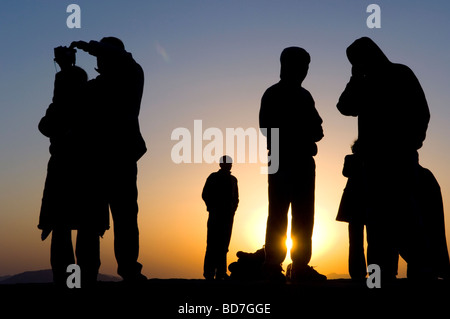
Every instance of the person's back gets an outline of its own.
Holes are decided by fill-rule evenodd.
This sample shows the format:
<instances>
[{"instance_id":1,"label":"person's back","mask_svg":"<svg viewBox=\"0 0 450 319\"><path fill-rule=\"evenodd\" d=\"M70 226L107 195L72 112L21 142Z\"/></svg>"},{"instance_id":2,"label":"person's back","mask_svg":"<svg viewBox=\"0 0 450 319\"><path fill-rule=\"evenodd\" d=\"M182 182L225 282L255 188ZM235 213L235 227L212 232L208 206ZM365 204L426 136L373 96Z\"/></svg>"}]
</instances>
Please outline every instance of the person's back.
<instances>
[{"instance_id":1,"label":"person's back","mask_svg":"<svg viewBox=\"0 0 450 319\"><path fill-rule=\"evenodd\" d=\"M211 174L208 178L203 191L202 196L207 206L209 212L220 210L232 212L236 210L238 200L237 187L237 179L227 171L222 169L218 171Z\"/></svg>"},{"instance_id":2,"label":"person's back","mask_svg":"<svg viewBox=\"0 0 450 319\"><path fill-rule=\"evenodd\" d=\"M50 139L50 152L52 155L56 154L60 155L71 151L75 153L74 149L76 140L75 131L77 130L76 125L79 124L77 120L82 108L83 93L88 80L87 73L80 67L73 65L59 71L55 76L54 87L54 92L52 102L47 110L45 115L40 121L38 126L39 130L42 134Z\"/></svg>"},{"instance_id":3,"label":"person's back","mask_svg":"<svg viewBox=\"0 0 450 319\"><path fill-rule=\"evenodd\" d=\"M114 42L109 42L108 37L99 42L90 40L88 52L97 57L99 75L88 82L87 97L89 118L85 119L88 124L89 136L95 137L90 143L98 155L107 158L122 158L137 161L146 151L146 146L141 134L138 120L144 85L144 73L142 68L125 49Z\"/></svg>"},{"instance_id":4,"label":"person's back","mask_svg":"<svg viewBox=\"0 0 450 319\"><path fill-rule=\"evenodd\" d=\"M387 153L394 157L412 156L421 147L425 137L430 115L426 99L419 82L411 69L404 65L390 62L378 46L370 38L362 38L355 41L347 50L347 55L352 65L352 76L346 88L340 97L337 107L343 115L358 116L358 138L361 150L361 155L366 158L373 158L382 153Z\"/></svg>"},{"instance_id":5,"label":"person's back","mask_svg":"<svg viewBox=\"0 0 450 319\"><path fill-rule=\"evenodd\" d=\"M202 193L202 197L207 207L209 214L207 226L207 245L204 262L204 277L207 279L223 279L228 278L226 271L226 257L231 237L234 217L239 201L237 178L231 175L232 159L228 156L222 156L220 164L220 170L209 175L205 183Z\"/></svg>"},{"instance_id":6,"label":"person's back","mask_svg":"<svg viewBox=\"0 0 450 319\"><path fill-rule=\"evenodd\" d=\"M381 267L382 277L386 280L395 279L397 272L399 251L410 266L423 267L422 261L404 252L408 240L415 237L410 235L412 218L417 199L412 196L418 175L418 152L425 138L430 115L425 95L415 75L407 66L390 62L378 46L370 38L364 37L354 41L347 49L347 57L352 66L352 75L336 106L344 116L358 116L358 139L363 167L364 184L363 191L367 216L368 250L368 264L377 264Z\"/></svg>"}]
</instances>

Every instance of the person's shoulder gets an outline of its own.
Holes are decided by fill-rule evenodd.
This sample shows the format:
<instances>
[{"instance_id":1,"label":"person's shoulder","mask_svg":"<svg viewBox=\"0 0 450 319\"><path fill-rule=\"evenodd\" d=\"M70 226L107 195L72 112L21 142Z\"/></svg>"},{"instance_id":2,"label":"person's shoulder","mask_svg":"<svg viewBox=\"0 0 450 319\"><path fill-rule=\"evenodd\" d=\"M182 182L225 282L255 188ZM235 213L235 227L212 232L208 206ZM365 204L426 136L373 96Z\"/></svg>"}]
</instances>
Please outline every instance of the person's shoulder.
<instances>
[{"instance_id":1,"label":"person's shoulder","mask_svg":"<svg viewBox=\"0 0 450 319\"><path fill-rule=\"evenodd\" d=\"M403 64L397 63L392 63L391 68L392 66L392 69L401 74L414 75L414 73L411 68Z\"/></svg>"},{"instance_id":2,"label":"person's shoulder","mask_svg":"<svg viewBox=\"0 0 450 319\"><path fill-rule=\"evenodd\" d=\"M312 95L309 90L308 90L302 86L300 89L301 91L304 95L309 97L312 98Z\"/></svg>"},{"instance_id":3,"label":"person's shoulder","mask_svg":"<svg viewBox=\"0 0 450 319\"><path fill-rule=\"evenodd\" d=\"M275 93L279 91L281 87L280 82L276 83L272 85L268 88L266 90L264 94L265 95L267 95Z\"/></svg>"},{"instance_id":4,"label":"person's shoulder","mask_svg":"<svg viewBox=\"0 0 450 319\"><path fill-rule=\"evenodd\" d=\"M212 172L208 177L207 179L209 180L214 179L218 176L219 172L217 170L216 172Z\"/></svg>"},{"instance_id":5,"label":"person's shoulder","mask_svg":"<svg viewBox=\"0 0 450 319\"><path fill-rule=\"evenodd\" d=\"M60 71L56 74L55 79L58 81L71 81L75 80L85 82L89 81L88 80L88 76L85 70L80 67L76 66L72 66L68 68Z\"/></svg>"}]
</instances>

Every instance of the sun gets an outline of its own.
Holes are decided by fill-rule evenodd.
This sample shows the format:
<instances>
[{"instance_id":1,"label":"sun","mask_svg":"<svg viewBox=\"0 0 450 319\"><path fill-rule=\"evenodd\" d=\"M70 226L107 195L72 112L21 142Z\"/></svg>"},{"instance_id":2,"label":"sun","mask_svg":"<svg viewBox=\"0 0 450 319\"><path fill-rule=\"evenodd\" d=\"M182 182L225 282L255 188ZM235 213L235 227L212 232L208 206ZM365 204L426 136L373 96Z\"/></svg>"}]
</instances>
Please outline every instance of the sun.
<instances>
[{"instance_id":1,"label":"sun","mask_svg":"<svg viewBox=\"0 0 450 319\"><path fill-rule=\"evenodd\" d=\"M337 236L335 224L335 221L328 218L327 212L323 210L319 207L316 207L315 218L312 241L312 258L318 258L322 257L328 253L332 248ZM284 259L283 266L285 267L292 262L290 254L291 249L293 244L291 236L291 221L292 219L291 208L289 208L288 216L287 239L286 238L287 255L285 261Z\"/></svg>"},{"instance_id":2,"label":"sun","mask_svg":"<svg viewBox=\"0 0 450 319\"><path fill-rule=\"evenodd\" d=\"M316 259L323 257L333 249L337 234L336 225L334 219L330 218L326 211L316 206L314 227L312 241L312 258ZM256 249L260 248L264 243L267 219L267 207L261 207L253 212L249 217L248 223L249 227L246 229L250 246ZM293 244L290 236L291 232L291 209L288 210L288 222L286 243L287 251L286 257L283 263L283 267L286 268L288 264L292 262L290 255L290 251Z\"/></svg>"}]
</instances>

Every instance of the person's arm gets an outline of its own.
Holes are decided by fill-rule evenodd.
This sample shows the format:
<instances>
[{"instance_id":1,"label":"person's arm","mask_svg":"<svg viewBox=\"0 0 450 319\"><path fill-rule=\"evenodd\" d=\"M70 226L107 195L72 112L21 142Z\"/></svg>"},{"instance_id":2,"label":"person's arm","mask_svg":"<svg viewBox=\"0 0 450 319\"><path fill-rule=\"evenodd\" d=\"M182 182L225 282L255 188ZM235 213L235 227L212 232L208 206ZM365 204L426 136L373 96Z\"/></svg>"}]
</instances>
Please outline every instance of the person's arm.
<instances>
[{"instance_id":1,"label":"person's arm","mask_svg":"<svg viewBox=\"0 0 450 319\"><path fill-rule=\"evenodd\" d=\"M211 189L212 183L211 178L211 174L207 179L203 188L202 194L202 198L204 201L207 207L207 210L209 210L211 206L211 196L212 198Z\"/></svg>"},{"instance_id":2,"label":"person's arm","mask_svg":"<svg viewBox=\"0 0 450 319\"><path fill-rule=\"evenodd\" d=\"M129 53L122 49L107 43L104 43L93 40L89 41L89 43L84 41L75 41L71 43L70 48L78 48L96 57L108 55L109 56L118 58L125 57L129 55Z\"/></svg>"},{"instance_id":3,"label":"person's arm","mask_svg":"<svg viewBox=\"0 0 450 319\"><path fill-rule=\"evenodd\" d=\"M319 142L324 136L323 129L322 125L323 121L315 107L315 103L311 95L313 113L312 116L312 125L313 123L312 132L312 138L313 142Z\"/></svg>"},{"instance_id":4,"label":"person's arm","mask_svg":"<svg viewBox=\"0 0 450 319\"><path fill-rule=\"evenodd\" d=\"M267 139L267 148L270 152L271 146L271 134L270 113L269 111L271 107L271 101L270 94L267 90L263 96L261 100L260 112L259 113L259 124L261 132Z\"/></svg>"},{"instance_id":5,"label":"person's arm","mask_svg":"<svg viewBox=\"0 0 450 319\"><path fill-rule=\"evenodd\" d=\"M239 201L239 196L238 183L236 178L234 178L233 187L233 206L232 208L233 212L237 210L238 205Z\"/></svg>"},{"instance_id":6,"label":"person's arm","mask_svg":"<svg viewBox=\"0 0 450 319\"><path fill-rule=\"evenodd\" d=\"M337 107L341 114L348 116L358 116L360 111L360 107L364 104L365 90L365 77L357 68L353 67L352 70L352 75L349 81L341 95L337 104Z\"/></svg>"}]
</instances>

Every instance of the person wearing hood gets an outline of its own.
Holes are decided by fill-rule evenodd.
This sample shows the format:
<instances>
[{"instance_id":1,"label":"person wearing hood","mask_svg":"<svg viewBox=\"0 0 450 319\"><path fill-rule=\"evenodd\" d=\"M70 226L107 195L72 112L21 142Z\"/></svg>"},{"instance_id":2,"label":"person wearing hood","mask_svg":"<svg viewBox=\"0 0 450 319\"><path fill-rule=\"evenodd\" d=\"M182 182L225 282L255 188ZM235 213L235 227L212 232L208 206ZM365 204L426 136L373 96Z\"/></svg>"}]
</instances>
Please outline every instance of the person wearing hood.
<instances>
[{"instance_id":1,"label":"person wearing hood","mask_svg":"<svg viewBox=\"0 0 450 319\"><path fill-rule=\"evenodd\" d=\"M292 280L325 280L325 276L320 274L308 265L312 254L312 236L314 221L315 181L315 162L313 158L318 152L316 143L323 138L322 121L315 107L314 100L309 92L301 85L308 72L310 60L310 54L305 50L298 47L288 47L282 51L280 59L281 64L280 81L267 89L262 97L259 115L259 122L262 133L267 136L269 156L274 155L270 152L278 150L279 166L277 172L268 175L268 188L269 203L265 247L266 257L263 271L267 279L278 280L285 280L281 265L287 254L286 237L289 205L292 211L292 227L291 234L293 245L291 249L291 257L293 261ZM271 128L277 128L279 132L278 148L272 146Z\"/></svg>"},{"instance_id":2,"label":"person wearing hood","mask_svg":"<svg viewBox=\"0 0 450 319\"><path fill-rule=\"evenodd\" d=\"M410 68L402 64L392 63L374 41L365 36L353 42L347 49L347 57L352 66L352 75L337 104L337 108L343 115L358 117L358 134L359 152L363 167L363 200L367 218L368 264L380 265L382 278L386 280L396 279L399 253L408 262L408 277L429 277L431 273L427 264L429 242L422 226L423 213L418 210L416 191L420 169L418 162L418 151L422 146L425 139L430 116L427 100L418 79Z\"/></svg>"}]
</instances>

